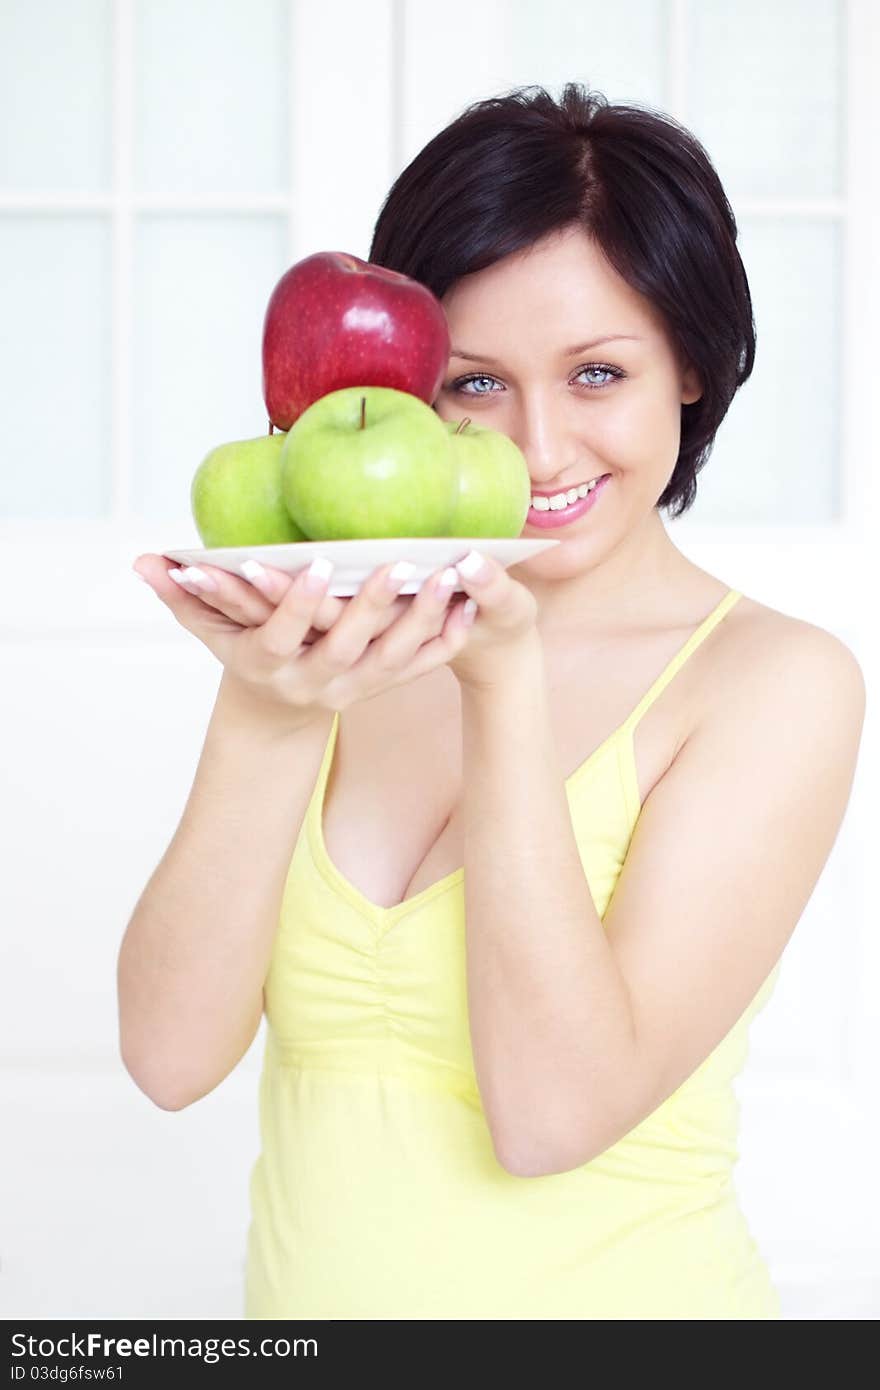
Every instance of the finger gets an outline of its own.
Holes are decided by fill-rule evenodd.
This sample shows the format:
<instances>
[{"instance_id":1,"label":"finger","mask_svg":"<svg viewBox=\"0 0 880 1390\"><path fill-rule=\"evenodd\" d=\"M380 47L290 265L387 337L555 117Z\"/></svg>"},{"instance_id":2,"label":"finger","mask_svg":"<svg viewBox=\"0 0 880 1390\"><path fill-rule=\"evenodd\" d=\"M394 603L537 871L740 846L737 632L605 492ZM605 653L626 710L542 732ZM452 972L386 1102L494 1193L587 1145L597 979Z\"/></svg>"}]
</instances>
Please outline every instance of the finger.
<instances>
[{"instance_id":1,"label":"finger","mask_svg":"<svg viewBox=\"0 0 880 1390\"><path fill-rule=\"evenodd\" d=\"M310 677L316 682L325 683L354 666L374 640L391 624L399 613L399 604L408 602L399 595L399 589L412 578L415 568L400 562L379 567L370 574L355 596L347 602L344 612L320 642L314 644L308 658Z\"/></svg>"},{"instance_id":2,"label":"finger","mask_svg":"<svg viewBox=\"0 0 880 1390\"><path fill-rule=\"evenodd\" d=\"M477 603L480 617L507 633L526 629L534 620L536 605L533 595L527 588L513 580L504 566L480 552L472 550L455 566L466 594Z\"/></svg>"},{"instance_id":3,"label":"finger","mask_svg":"<svg viewBox=\"0 0 880 1390\"><path fill-rule=\"evenodd\" d=\"M248 583L264 597L275 608L288 591L296 576L264 565L257 561L249 559L242 562L240 566ZM343 612L344 600L326 592L321 597L318 607L313 617L313 626L320 631L327 631ZM259 621L263 622L269 615L269 609Z\"/></svg>"},{"instance_id":4,"label":"finger","mask_svg":"<svg viewBox=\"0 0 880 1390\"><path fill-rule=\"evenodd\" d=\"M406 615L378 641L373 644L374 652L371 662L371 670L377 669L380 662L386 671L408 668L420 647L434 638L441 632L457 579L455 568L448 566L432 574L421 587Z\"/></svg>"},{"instance_id":5,"label":"finger","mask_svg":"<svg viewBox=\"0 0 880 1390\"><path fill-rule=\"evenodd\" d=\"M464 615L468 596L456 594L446 607L442 627L439 633L421 645L405 668L401 672L394 684L403 684L419 678L454 658L466 646L472 627L472 619L466 621ZM387 673L383 684L388 684Z\"/></svg>"},{"instance_id":6,"label":"finger","mask_svg":"<svg viewBox=\"0 0 880 1390\"><path fill-rule=\"evenodd\" d=\"M299 651L309 630L317 626L318 611L328 596L327 591L332 576L333 564L323 557L316 557L311 564L300 569L290 582L265 622L253 632L261 651L276 661L285 661ZM344 620L344 609L337 622Z\"/></svg>"},{"instance_id":7,"label":"finger","mask_svg":"<svg viewBox=\"0 0 880 1390\"><path fill-rule=\"evenodd\" d=\"M505 568L487 556L475 550L470 550L455 566L461 583L466 593L476 598L481 607L485 604L491 607L493 603L502 600L510 580Z\"/></svg>"},{"instance_id":8,"label":"finger","mask_svg":"<svg viewBox=\"0 0 880 1390\"><path fill-rule=\"evenodd\" d=\"M164 601L172 600L181 593L192 592L195 597L195 590L189 591L171 580L171 571L177 568L176 562L169 561L167 557L151 554L139 555L132 566L136 571Z\"/></svg>"},{"instance_id":9,"label":"finger","mask_svg":"<svg viewBox=\"0 0 880 1390\"><path fill-rule=\"evenodd\" d=\"M191 633L225 666L229 662L236 639L247 629L169 577L170 566L166 557L147 555L138 557L133 567L157 594L170 610L176 621L186 630Z\"/></svg>"},{"instance_id":10,"label":"finger","mask_svg":"<svg viewBox=\"0 0 880 1390\"><path fill-rule=\"evenodd\" d=\"M226 615L241 627L264 621L268 611L267 601L254 592L246 582L216 567L200 566L179 567L169 563L168 557L147 555L138 558L133 567L151 586L161 599L176 612L214 612ZM188 594L202 603L200 608L179 601L180 594Z\"/></svg>"},{"instance_id":11,"label":"finger","mask_svg":"<svg viewBox=\"0 0 880 1390\"><path fill-rule=\"evenodd\" d=\"M171 610L176 619L190 631L196 631L192 623L212 619L215 626L225 630L240 631L242 626L205 601L206 596L195 586L184 585L173 577L176 567L163 556L146 555L138 557L133 568L149 585L157 595Z\"/></svg>"},{"instance_id":12,"label":"finger","mask_svg":"<svg viewBox=\"0 0 880 1390\"><path fill-rule=\"evenodd\" d=\"M373 640L382 634L409 606L413 601L414 595L399 596L391 606L377 615L377 626ZM325 599L325 603L331 602L340 604L340 609L334 609L330 618L326 617L326 611L323 605L318 611L314 620L314 625L318 636L330 630L337 617L343 603L349 600Z\"/></svg>"},{"instance_id":13,"label":"finger","mask_svg":"<svg viewBox=\"0 0 880 1390\"><path fill-rule=\"evenodd\" d=\"M341 614L348 599L327 595L322 602L313 620L313 627L310 633L311 640L321 636L330 629ZM378 626L376 635L380 635L408 606L412 601L412 596L400 597L386 610L378 616Z\"/></svg>"},{"instance_id":14,"label":"finger","mask_svg":"<svg viewBox=\"0 0 880 1390\"><path fill-rule=\"evenodd\" d=\"M208 606L225 614L243 626L257 626L262 624L273 610L275 603L270 594L265 594L245 577L236 575L216 566L201 565L169 570L169 577L186 591L194 594Z\"/></svg>"},{"instance_id":15,"label":"finger","mask_svg":"<svg viewBox=\"0 0 880 1390\"><path fill-rule=\"evenodd\" d=\"M411 669L414 656L442 630L456 578L454 569L447 567L428 578L421 586L406 612L384 635L377 637L357 659L343 667L331 668L328 680L333 679L333 696L338 708L412 679ZM330 633L313 651L316 656L323 647L332 646L334 633Z\"/></svg>"}]
</instances>

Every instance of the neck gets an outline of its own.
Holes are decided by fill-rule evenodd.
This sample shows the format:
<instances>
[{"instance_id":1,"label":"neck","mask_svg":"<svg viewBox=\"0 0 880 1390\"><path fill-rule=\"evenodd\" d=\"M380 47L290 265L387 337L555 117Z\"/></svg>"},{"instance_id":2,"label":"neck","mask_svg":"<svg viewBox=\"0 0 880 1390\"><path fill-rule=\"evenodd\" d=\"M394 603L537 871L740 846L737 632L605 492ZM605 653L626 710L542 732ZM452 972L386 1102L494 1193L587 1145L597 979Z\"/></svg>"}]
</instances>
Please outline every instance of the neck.
<instances>
[{"instance_id":1,"label":"neck","mask_svg":"<svg viewBox=\"0 0 880 1390\"><path fill-rule=\"evenodd\" d=\"M604 635L652 623L652 618L668 612L673 586L682 584L686 572L694 569L670 539L658 510L653 509L640 526L626 535L591 568L577 567L577 557L572 555L570 575L552 567L561 565L556 552L547 552L510 569L512 576L532 591L539 605L538 627L542 637L548 639L575 631Z\"/></svg>"}]
</instances>

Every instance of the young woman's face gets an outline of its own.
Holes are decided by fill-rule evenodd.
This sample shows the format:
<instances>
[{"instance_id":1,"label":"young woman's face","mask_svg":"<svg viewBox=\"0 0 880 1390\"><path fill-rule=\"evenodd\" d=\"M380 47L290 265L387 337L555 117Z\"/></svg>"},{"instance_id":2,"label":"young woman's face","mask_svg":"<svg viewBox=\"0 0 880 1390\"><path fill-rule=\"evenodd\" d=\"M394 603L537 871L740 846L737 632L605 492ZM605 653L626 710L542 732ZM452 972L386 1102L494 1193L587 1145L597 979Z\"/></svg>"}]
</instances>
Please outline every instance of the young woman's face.
<instances>
[{"instance_id":1,"label":"young woman's face","mask_svg":"<svg viewBox=\"0 0 880 1390\"><path fill-rule=\"evenodd\" d=\"M548 530L527 520L521 537L562 541L553 551L560 558L567 553L566 573L579 568L579 560L598 561L650 517L673 472L680 444L680 405L697 400L702 392L696 374L680 366L655 308L617 275L585 232L571 228L458 281L441 300L449 323L453 351L435 409L447 421L470 417L474 424L503 432L515 441L526 458L534 492L558 494L608 474L588 511ZM561 520L567 513L554 508L539 514ZM620 340L577 346L623 334Z\"/></svg>"}]
</instances>

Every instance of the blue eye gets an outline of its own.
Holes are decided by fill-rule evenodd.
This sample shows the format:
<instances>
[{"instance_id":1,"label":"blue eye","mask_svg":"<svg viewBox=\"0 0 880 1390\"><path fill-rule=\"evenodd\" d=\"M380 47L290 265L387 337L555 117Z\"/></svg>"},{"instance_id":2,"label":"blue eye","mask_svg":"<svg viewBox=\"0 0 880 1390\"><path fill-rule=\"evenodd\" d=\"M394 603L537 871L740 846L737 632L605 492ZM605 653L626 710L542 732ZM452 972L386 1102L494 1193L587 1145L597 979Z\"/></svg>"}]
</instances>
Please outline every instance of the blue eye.
<instances>
[{"instance_id":1,"label":"blue eye","mask_svg":"<svg viewBox=\"0 0 880 1390\"><path fill-rule=\"evenodd\" d=\"M624 378L626 374L621 369L603 364L588 364L575 372L575 378L588 373L600 373L611 379L601 382L582 382L577 384L577 389L591 391L606 389L615 380ZM472 383L498 382L496 378L486 374L472 374L455 379L446 389L451 392L473 397L480 395L486 396L497 393L490 388L470 391L464 389Z\"/></svg>"},{"instance_id":2,"label":"blue eye","mask_svg":"<svg viewBox=\"0 0 880 1390\"><path fill-rule=\"evenodd\" d=\"M602 373L613 378L623 375L619 370L611 367L601 366L597 364L581 368L576 375L580 376L591 372ZM583 383L587 389L593 390L600 389L611 383L607 382L599 383Z\"/></svg>"},{"instance_id":3,"label":"blue eye","mask_svg":"<svg viewBox=\"0 0 880 1390\"><path fill-rule=\"evenodd\" d=\"M464 385L474 382L490 382L496 379L486 375L473 375L460 378L453 382L450 389L461 394L491 394L491 391L483 391L467 392L463 390Z\"/></svg>"}]
</instances>

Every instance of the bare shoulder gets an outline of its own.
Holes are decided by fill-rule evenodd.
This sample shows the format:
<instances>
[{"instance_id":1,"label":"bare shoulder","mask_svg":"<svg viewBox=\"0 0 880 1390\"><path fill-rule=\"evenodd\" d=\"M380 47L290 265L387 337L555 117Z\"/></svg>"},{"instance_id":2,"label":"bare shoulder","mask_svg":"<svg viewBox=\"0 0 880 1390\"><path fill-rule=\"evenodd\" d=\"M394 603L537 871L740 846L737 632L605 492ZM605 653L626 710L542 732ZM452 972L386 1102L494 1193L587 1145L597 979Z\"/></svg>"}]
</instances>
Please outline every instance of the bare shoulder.
<instances>
[{"instance_id":1,"label":"bare shoulder","mask_svg":"<svg viewBox=\"0 0 880 1390\"><path fill-rule=\"evenodd\" d=\"M782 612L744 595L737 603L724 624L724 640L718 643L701 715L703 721L714 712L719 721L764 709L771 718L783 713L795 723L802 714L809 722L833 712L836 719L849 720L861 730L866 702L865 676L855 653L839 636L818 625Z\"/></svg>"}]
</instances>

